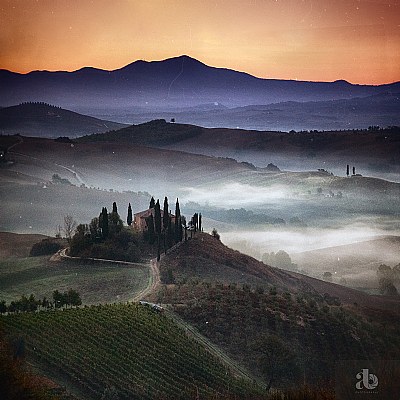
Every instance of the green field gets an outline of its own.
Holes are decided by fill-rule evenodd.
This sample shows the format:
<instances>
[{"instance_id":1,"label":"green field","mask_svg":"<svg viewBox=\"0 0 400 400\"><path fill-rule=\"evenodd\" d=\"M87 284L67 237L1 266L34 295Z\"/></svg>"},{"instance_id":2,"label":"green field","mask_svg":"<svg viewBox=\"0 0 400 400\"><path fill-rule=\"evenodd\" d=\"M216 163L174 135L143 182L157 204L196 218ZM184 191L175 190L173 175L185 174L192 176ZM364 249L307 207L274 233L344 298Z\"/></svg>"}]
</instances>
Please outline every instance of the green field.
<instances>
[{"instance_id":1,"label":"green field","mask_svg":"<svg viewBox=\"0 0 400 400\"><path fill-rule=\"evenodd\" d=\"M0 300L4 300L8 303L17 300L23 295L34 294L36 298L46 297L50 299L54 290L65 291L72 288L80 293L83 304L89 304L123 302L131 300L139 291L146 287L150 278L148 265L139 263L135 266L125 266L106 263L90 264L78 261L69 261L51 262L47 256L43 257L9 258L0 261Z\"/></svg>"},{"instance_id":2,"label":"green field","mask_svg":"<svg viewBox=\"0 0 400 400\"><path fill-rule=\"evenodd\" d=\"M24 338L27 359L52 376L59 375L81 390L85 399L101 399L103 394L112 392L120 399L200 399L233 398L258 398L259 392L248 382L240 381L233 377L227 368L193 339L188 336L184 329L178 327L166 314L158 313L146 306L131 303L127 304L94 306L75 309L9 315L0 317L0 325L10 338Z\"/></svg>"}]
</instances>

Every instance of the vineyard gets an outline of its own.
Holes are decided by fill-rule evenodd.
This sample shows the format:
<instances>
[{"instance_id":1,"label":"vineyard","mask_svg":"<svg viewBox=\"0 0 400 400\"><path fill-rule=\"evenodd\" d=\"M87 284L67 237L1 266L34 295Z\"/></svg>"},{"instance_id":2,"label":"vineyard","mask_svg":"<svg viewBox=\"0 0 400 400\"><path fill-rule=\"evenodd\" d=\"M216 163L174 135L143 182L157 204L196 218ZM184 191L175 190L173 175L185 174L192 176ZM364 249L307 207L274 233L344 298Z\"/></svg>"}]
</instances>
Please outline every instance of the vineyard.
<instances>
[{"instance_id":1,"label":"vineyard","mask_svg":"<svg viewBox=\"0 0 400 400\"><path fill-rule=\"evenodd\" d=\"M130 303L130 304L107 305L33 313L24 313L0 317L0 324L11 339L22 338L25 343L26 355L28 359L55 376L59 375L67 378L73 385L77 385L87 398L99 399L106 397L113 393L119 399L173 399L256 398L261 395L251 382L238 380L213 356L162 313L158 313L145 306Z\"/></svg>"}]
</instances>

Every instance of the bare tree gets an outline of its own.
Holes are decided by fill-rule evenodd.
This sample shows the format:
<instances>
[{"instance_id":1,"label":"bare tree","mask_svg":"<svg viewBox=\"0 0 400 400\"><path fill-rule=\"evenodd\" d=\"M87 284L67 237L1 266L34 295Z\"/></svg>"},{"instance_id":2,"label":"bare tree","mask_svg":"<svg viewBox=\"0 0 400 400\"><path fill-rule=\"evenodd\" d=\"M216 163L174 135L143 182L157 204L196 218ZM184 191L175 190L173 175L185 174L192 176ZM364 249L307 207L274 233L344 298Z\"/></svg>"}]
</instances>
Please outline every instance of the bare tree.
<instances>
[{"instance_id":1,"label":"bare tree","mask_svg":"<svg viewBox=\"0 0 400 400\"><path fill-rule=\"evenodd\" d=\"M61 238L62 236L62 232L63 230L61 225L57 225L55 235L56 238Z\"/></svg>"},{"instance_id":2,"label":"bare tree","mask_svg":"<svg viewBox=\"0 0 400 400\"><path fill-rule=\"evenodd\" d=\"M69 242L70 242L73 234L77 225L76 221L75 221L71 215L67 215L65 216L64 217L64 222L63 231L65 236L68 241Z\"/></svg>"}]
</instances>

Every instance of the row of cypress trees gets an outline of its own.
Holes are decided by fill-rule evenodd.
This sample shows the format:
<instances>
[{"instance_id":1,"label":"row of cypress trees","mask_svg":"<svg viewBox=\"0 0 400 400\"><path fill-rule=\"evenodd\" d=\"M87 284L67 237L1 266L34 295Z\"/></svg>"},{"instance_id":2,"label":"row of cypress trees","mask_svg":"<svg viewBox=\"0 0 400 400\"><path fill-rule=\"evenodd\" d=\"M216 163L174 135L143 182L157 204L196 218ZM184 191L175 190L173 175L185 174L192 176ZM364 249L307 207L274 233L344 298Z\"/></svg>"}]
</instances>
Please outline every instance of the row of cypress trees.
<instances>
[{"instance_id":1,"label":"row of cypress trees","mask_svg":"<svg viewBox=\"0 0 400 400\"><path fill-rule=\"evenodd\" d=\"M156 202L152 196L150 202L149 209L155 209L146 219L147 228L146 237L150 244L157 242L157 259L160 260L161 243L163 243L164 252L175 244L183 240L183 226L186 226L186 221L185 217L181 215L179 202L178 198L175 206L175 217L172 217L169 207L168 198L164 198L163 208L162 213L159 198Z\"/></svg>"}]
</instances>

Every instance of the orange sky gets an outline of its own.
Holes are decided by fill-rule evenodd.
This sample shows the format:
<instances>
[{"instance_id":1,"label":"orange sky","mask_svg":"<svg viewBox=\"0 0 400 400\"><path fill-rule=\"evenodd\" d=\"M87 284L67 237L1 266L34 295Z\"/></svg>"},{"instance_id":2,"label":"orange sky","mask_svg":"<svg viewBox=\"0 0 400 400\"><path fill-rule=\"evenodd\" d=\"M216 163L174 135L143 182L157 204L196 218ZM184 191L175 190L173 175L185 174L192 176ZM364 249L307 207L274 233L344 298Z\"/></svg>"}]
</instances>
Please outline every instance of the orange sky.
<instances>
[{"instance_id":1,"label":"orange sky","mask_svg":"<svg viewBox=\"0 0 400 400\"><path fill-rule=\"evenodd\" d=\"M199 0L0 0L0 68L23 72L40 69L53 70L75 70L87 65L110 70L119 68L137 59L158 60L183 54L187 54L209 65L245 71L260 77L323 81L342 79L355 83L387 83L400 80L400 1L370 0Z\"/></svg>"}]
</instances>

